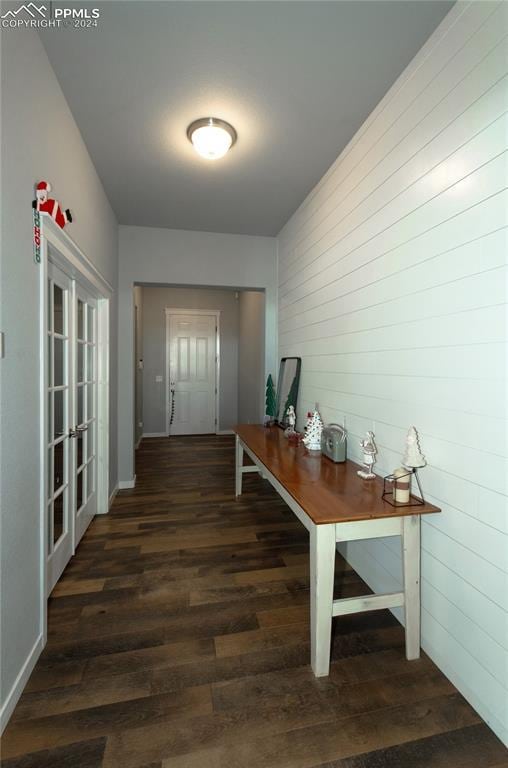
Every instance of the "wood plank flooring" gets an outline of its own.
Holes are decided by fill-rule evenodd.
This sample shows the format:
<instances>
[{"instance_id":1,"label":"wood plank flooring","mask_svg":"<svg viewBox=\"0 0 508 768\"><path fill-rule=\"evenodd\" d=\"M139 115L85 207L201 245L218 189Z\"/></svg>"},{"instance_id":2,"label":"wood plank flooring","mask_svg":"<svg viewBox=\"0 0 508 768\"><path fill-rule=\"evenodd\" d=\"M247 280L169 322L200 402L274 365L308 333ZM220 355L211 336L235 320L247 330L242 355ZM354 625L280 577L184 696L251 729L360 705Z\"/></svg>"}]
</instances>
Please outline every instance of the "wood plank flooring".
<instances>
[{"instance_id":1,"label":"wood plank flooring","mask_svg":"<svg viewBox=\"0 0 508 768\"><path fill-rule=\"evenodd\" d=\"M244 494L239 502L234 499L234 447L230 436L144 439L137 453L137 489L118 493L110 515L94 519L52 596L49 605L49 640L2 739L2 768L375 768L493 768L507 764L507 751L475 712L426 656L415 662L405 661L403 630L388 611L342 617L335 621L330 678L315 680L309 666L308 534L267 483L254 474L244 476ZM368 588L343 560L337 559L336 596L367 594Z\"/></svg>"}]
</instances>

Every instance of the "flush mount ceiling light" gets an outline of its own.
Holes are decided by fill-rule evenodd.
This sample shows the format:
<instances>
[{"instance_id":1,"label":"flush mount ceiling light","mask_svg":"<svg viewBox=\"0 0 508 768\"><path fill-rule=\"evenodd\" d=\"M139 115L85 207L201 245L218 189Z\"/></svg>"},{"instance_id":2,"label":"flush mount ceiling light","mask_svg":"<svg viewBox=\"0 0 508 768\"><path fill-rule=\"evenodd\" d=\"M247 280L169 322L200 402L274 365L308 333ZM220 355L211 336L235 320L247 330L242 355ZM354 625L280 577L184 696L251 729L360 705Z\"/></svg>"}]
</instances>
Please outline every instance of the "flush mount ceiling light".
<instances>
[{"instance_id":1,"label":"flush mount ceiling light","mask_svg":"<svg viewBox=\"0 0 508 768\"><path fill-rule=\"evenodd\" d=\"M191 123L187 130L187 136L189 140L193 145L198 154L207 159L213 160L218 159L224 156L235 142L237 138L236 130L229 123L217 118L208 117L199 119Z\"/></svg>"}]
</instances>

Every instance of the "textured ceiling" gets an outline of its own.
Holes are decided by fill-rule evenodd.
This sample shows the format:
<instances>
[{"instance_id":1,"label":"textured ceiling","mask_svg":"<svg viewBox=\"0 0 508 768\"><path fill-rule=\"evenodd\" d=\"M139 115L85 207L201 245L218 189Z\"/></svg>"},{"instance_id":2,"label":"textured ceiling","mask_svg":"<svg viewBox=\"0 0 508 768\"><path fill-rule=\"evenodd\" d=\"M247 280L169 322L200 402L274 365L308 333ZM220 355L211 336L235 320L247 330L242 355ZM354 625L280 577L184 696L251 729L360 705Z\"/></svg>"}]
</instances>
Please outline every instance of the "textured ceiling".
<instances>
[{"instance_id":1,"label":"textured ceiling","mask_svg":"<svg viewBox=\"0 0 508 768\"><path fill-rule=\"evenodd\" d=\"M453 5L438 0L323 2L114 2L89 4L102 8L98 29L64 29L40 31L44 45L120 223L185 229L269 235L277 233ZM200 159L186 139L186 127L193 119L211 115L230 121L238 130L238 142L223 160L212 162Z\"/></svg>"}]
</instances>

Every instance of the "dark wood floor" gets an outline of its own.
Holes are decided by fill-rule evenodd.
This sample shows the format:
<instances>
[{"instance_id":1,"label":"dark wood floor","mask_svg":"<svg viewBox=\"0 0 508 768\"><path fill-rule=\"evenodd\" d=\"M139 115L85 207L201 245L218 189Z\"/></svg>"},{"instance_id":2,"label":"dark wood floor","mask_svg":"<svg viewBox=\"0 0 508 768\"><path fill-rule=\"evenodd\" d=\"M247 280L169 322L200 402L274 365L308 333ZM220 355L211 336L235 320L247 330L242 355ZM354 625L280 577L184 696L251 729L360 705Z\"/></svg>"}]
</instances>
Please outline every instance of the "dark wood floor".
<instances>
[{"instance_id":1,"label":"dark wood floor","mask_svg":"<svg viewBox=\"0 0 508 768\"><path fill-rule=\"evenodd\" d=\"M403 631L388 611L344 617L336 621L330 678L315 680L309 667L308 580L307 533L267 483L254 474L243 478L246 492L239 503L234 500L234 451L232 437L145 439L137 454L137 489L117 495L111 514L93 522L49 601L49 641L3 736L3 768L364 768L499 768L508 766L506 750L473 710L426 656L416 662L405 662ZM337 563L337 592L347 597L369 591L343 560Z\"/></svg>"}]
</instances>

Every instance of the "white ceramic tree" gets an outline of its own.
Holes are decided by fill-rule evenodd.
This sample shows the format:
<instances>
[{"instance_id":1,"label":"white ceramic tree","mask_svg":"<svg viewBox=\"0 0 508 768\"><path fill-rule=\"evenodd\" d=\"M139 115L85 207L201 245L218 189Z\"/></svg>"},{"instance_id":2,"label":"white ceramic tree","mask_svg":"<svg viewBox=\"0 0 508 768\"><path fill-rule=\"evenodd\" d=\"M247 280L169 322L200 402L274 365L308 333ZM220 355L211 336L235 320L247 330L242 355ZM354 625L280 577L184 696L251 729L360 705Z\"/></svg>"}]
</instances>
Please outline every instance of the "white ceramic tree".
<instances>
[{"instance_id":1,"label":"white ceramic tree","mask_svg":"<svg viewBox=\"0 0 508 768\"><path fill-rule=\"evenodd\" d=\"M321 451L321 436L323 428L323 423L319 413L316 409L307 425L305 436L303 442L309 451Z\"/></svg>"},{"instance_id":2,"label":"white ceramic tree","mask_svg":"<svg viewBox=\"0 0 508 768\"><path fill-rule=\"evenodd\" d=\"M427 464L425 457L421 452L417 430L414 426L411 426L408 431L406 439L406 446L402 461L404 466L411 469L423 467Z\"/></svg>"}]
</instances>

